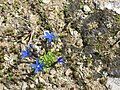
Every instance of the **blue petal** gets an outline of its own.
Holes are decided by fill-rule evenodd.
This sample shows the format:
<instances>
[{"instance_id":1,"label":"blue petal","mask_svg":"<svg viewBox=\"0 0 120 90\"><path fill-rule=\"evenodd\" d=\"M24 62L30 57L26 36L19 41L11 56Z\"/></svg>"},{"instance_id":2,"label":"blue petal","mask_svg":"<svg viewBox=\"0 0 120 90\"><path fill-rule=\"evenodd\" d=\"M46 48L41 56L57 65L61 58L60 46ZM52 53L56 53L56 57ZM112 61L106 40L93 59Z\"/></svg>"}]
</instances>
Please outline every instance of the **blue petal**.
<instances>
[{"instance_id":1,"label":"blue petal","mask_svg":"<svg viewBox=\"0 0 120 90\"><path fill-rule=\"evenodd\" d=\"M36 61L36 65L40 64L39 63L39 59L37 57Z\"/></svg>"},{"instance_id":2,"label":"blue petal","mask_svg":"<svg viewBox=\"0 0 120 90\"><path fill-rule=\"evenodd\" d=\"M43 70L43 67L40 66L35 69L35 73L39 73L38 72Z\"/></svg>"},{"instance_id":3,"label":"blue petal","mask_svg":"<svg viewBox=\"0 0 120 90\"><path fill-rule=\"evenodd\" d=\"M39 73L37 72L39 71L37 67L34 72L35 73Z\"/></svg>"},{"instance_id":4,"label":"blue petal","mask_svg":"<svg viewBox=\"0 0 120 90\"><path fill-rule=\"evenodd\" d=\"M51 35L50 34L47 30L44 34L47 36Z\"/></svg>"},{"instance_id":5,"label":"blue petal","mask_svg":"<svg viewBox=\"0 0 120 90\"><path fill-rule=\"evenodd\" d=\"M37 66L36 64L29 65L31 66L31 67L35 69Z\"/></svg>"},{"instance_id":6,"label":"blue petal","mask_svg":"<svg viewBox=\"0 0 120 90\"><path fill-rule=\"evenodd\" d=\"M27 47L26 50L24 50L21 52L23 57L31 56L30 55L30 51Z\"/></svg>"},{"instance_id":7,"label":"blue petal","mask_svg":"<svg viewBox=\"0 0 120 90\"><path fill-rule=\"evenodd\" d=\"M39 67L43 68L44 67L44 63L42 62L40 62L39 65Z\"/></svg>"},{"instance_id":8,"label":"blue petal","mask_svg":"<svg viewBox=\"0 0 120 90\"><path fill-rule=\"evenodd\" d=\"M42 71L43 70L43 66L38 65L40 66L36 68L38 68L38 71Z\"/></svg>"},{"instance_id":9,"label":"blue petal","mask_svg":"<svg viewBox=\"0 0 120 90\"><path fill-rule=\"evenodd\" d=\"M24 51L20 52L22 53L21 58L22 56L22 59L29 56L29 55L28 51Z\"/></svg>"},{"instance_id":10,"label":"blue petal","mask_svg":"<svg viewBox=\"0 0 120 90\"><path fill-rule=\"evenodd\" d=\"M27 51L22 51L22 55L24 56L27 55Z\"/></svg>"},{"instance_id":11,"label":"blue petal","mask_svg":"<svg viewBox=\"0 0 120 90\"><path fill-rule=\"evenodd\" d=\"M31 66L36 70L33 72L37 73L38 73L38 72L43 70L44 63L40 62L42 63L39 63L39 59L36 59L36 64L32 64Z\"/></svg>"},{"instance_id":12,"label":"blue petal","mask_svg":"<svg viewBox=\"0 0 120 90\"><path fill-rule=\"evenodd\" d=\"M48 42L52 42L52 38L50 38L49 37Z\"/></svg>"},{"instance_id":13,"label":"blue petal","mask_svg":"<svg viewBox=\"0 0 120 90\"><path fill-rule=\"evenodd\" d=\"M54 33L51 33L51 37L54 38L55 38Z\"/></svg>"},{"instance_id":14,"label":"blue petal","mask_svg":"<svg viewBox=\"0 0 120 90\"><path fill-rule=\"evenodd\" d=\"M57 61L59 63L64 63L64 61L63 57L59 57Z\"/></svg>"}]
</instances>

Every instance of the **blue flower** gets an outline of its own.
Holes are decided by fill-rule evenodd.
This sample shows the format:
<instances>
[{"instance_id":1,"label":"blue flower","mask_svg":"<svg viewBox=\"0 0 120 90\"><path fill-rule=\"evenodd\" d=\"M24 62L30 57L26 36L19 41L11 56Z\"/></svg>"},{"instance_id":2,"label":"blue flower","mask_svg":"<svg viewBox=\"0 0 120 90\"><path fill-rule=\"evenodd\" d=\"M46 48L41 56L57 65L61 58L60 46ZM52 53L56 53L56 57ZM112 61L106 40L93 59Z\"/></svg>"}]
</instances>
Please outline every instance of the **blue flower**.
<instances>
[{"instance_id":1,"label":"blue flower","mask_svg":"<svg viewBox=\"0 0 120 90\"><path fill-rule=\"evenodd\" d=\"M49 43L53 41L51 40L54 40L55 37L53 33L51 31L51 33L48 31L44 31L44 36L43 37L48 40Z\"/></svg>"},{"instance_id":2,"label":"blue flower","mask_svg":"<svg viewBox=\"0 0 120 90\"><path fill-rule=\"evenodd\" d=\"M59 57L57 60L58 63L63 64L64 62L64 61L63 57Z\"/></svg>"},{"instance_id":3,"label":"blue flower","mask_svg":"<svg viewBox=\"0 0 120 90\"><path fill-rule=\"evenodd\" d=\"M27 48L27 49L22 51L21 54L22 52L21 58L23 59L30 56L31 54L30 50Z\"/></svg>"},{"instance_id":4,"label":"blue flower","mask_svg":"<svg viewBox=\"0 0 120 90\"><path fill-rule=\"evenodd\" d=\"M36 59L36 64L32 64L31 67L35 69L34 73L38 73L38 72L43 70L44 64L40 62L39 63L39 59Z\"/></svg>"}]
</instances>

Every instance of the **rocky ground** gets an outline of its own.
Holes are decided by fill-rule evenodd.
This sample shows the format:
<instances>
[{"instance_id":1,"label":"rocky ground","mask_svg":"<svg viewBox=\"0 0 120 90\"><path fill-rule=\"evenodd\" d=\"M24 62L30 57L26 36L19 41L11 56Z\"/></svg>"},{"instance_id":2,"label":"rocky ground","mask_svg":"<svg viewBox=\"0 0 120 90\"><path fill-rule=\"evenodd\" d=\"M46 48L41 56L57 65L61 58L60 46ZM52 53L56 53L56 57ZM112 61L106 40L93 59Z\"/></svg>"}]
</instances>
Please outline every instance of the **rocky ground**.
<instances>
[{"instance_id":1,"label":"rocky ground","mask_svg":"<svg viewBox=\"0 0 120 90\"><path fill-rule=\"evenodd\" d=\"M120 74L120 14L120 0L0 0L0 90L120 90L120 84L119 80ZM48 52L54 53L56 58L58 58L58 56L62 56L65 62L61 64L57 63L44 70L39 72L36 75L30 65L35 62L36 57L40 58ZM32 51L32 57L28 57L21 60L21 52L31 44L32 44L34 48ZM54 42L53 40L50 45L43 37L44 33L47 30L54 33L56 37Z\"/></svg>"}]
</instances>

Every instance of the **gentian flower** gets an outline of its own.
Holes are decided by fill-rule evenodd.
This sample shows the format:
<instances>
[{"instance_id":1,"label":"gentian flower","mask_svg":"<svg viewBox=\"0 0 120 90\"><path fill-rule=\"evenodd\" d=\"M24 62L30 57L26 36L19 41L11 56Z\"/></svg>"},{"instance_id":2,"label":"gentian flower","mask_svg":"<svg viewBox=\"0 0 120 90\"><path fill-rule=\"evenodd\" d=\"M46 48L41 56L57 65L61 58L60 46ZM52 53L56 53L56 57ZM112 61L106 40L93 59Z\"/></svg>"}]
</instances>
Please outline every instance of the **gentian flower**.
<instances>
[{"instance_id":1,"label":"gentian flower","mask_svg":"<svg viewBox=\"0 0 120 90\"><path fill-rule=\"evenodd\" d=\"M31 67L35 69L34 73L38 73L38 72L43 70L44 64L41 62L39 62L39 59L36 59L36 64L32 64Z\"/></svg>"},{"instance_id":2,"label":"gentian flower","mask_svg":"<svg viewBox=\"0 0 120 90\"><path fill-rule=\"evenodd\" d=\"M27 49L22 51L21 54L22 52L21 58L23 59L30 56L31 54L30 50L27 48Z\"/></svg>"},{"instance_id":3,"label":"gentian flower","mask_svg":"<svg viewBox=\"0 0 120 90\"><path fill-rule=\"evenodd\" d=\"M51 31L51 33L48 31L44 31L44 36L43 37L48 40L49 43L52 42L52 41L55 37L53 33Z\"/></svg>"},{"instance_id":4,"label":"gentian flower","mask_svg":"<svg viewBox=\"0 0 120 90\"><path fill-rule=\"evenodd\" d=\"M57 60L58 63L63 64L64 62L64 61L63 57L59 57Z\"/></svg>"}]
</instances>

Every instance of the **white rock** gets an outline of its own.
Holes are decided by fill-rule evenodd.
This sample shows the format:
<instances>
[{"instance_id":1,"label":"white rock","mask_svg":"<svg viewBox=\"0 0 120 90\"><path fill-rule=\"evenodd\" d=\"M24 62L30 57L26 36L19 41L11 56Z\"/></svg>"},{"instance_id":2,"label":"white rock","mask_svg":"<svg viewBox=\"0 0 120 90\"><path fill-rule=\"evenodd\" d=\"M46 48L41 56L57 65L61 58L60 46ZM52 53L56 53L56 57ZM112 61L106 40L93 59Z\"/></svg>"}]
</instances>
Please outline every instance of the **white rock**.
<instances>
[{"instance_id":1,"label":"white rock","mask_svg":"<svg viewBox=\"0 0 120 90\"><path fill-rule=\"evenodd\" d=\"M116 38L120 38L120 32L119 30L116 36L118 37Z\"/></svg>"},{"instance_id":2,"label":"white rock","mask_svg":"<svg viewBox=\"0 0 120 90\"><path fill-rule=\"evenodd\" d=\"M56 72L53 68L51 71L50 69L50 74L53 75L57 74L56 73Z\"/></svg>"},{"instance_id":3,"label":"white rock","mask_svg":"<svg viewBox=\"0 0 120 90\"><path fill-rule=\"evenodd\" d=\"M3 90L4 85L2 84L0 84L0 90Z\"/></svg>"},{"instance_id":4,"label":"white rock","mask_svg":"<svg viewBox=\"0 0 120 90\"><path fill-rule=\"evenodd\" d=\"M77 31L73 31L74 36L77 38L79 35Z\"/></svg>"},{"instance_id":5,"label":"white rock","mask_svg":"<svg viewBox=\"0 0 120 90\"><path fill-rule=\"evenodd\" d=\"M72 52L70 47L69 49L68 47L68 53L71 53Z\"/></svg>"},{"instance_id":6,"label":"white rock","mask_svg":"<svg viewBox=\"0 0 120 90\"><path fill-rule=\"evenodd\" d=\"M94 2L98 5L101 10L102 8L102 10L106 8L115 12L119 14L120 14L120 0L94 0Z\"/></svg>"},{"instance_id":7,"label":"white rock","mask_svg":"<svg viewBox=\"0 0 120 90\"><path fill-rule=\"evenodd\" d=\"M35 79L36 84L40 83L39 82L39 79L37 79L39 78Z\"/></svg>"},{"instance_id":8,"label":"white rock","mask_svg":"<svg viewBox=\"0 0 120 90\"><path fill-rule=\"evenodd\" d=\"M74 32L73 34L74 30L70 28L69 30L71 35L73 36L74 34Z\"/></svg>"},{"instance_id":9,"label":"white rock","mask_svg":"<svg viewBox=\"0 0 120 90\"><path fill-rule=\"evenodd\" d=\"M120 78L111 78L109 76L106 84L106 86L110 88L110 90L120 90Z\"/></svg>"},{"instance_id":10,"label":"white rock","mask_svg":"<svg viewBox=\"0 0 120 90\"><path fill-rule=\"evenodd\" d=\"M43 3L47 4L52 0L42 0L43 2Z\"/></svg>"},{"instance_id":11,"label":"white rock","mask_svg":"<svg viewBox=\"0 0 120 90\"><path fill-rule=\"evenodd\" d=\"M43 78L39 77L39 81L42 83L46 84L46 82Z\"/></svg>"},{"instance_id":12,"label":"white rock","mask_svg":"<svg viewBox=\"0 0 120 90\"><path fill-rule=\"evenodd\" d=\"M75 38L79 37L79 33L76 31L70 28L70 30L69 30L71 35L75 37Z\"/></svg>"},{"instance_id":13,"label":"white rock","mask_svg":"<svg viewBox=\"0 0 120 90\"><path fill-rule=\"evenodd\" d=\"M65 74L67 75L65 76L69 76L72 72L71 69L68 69Z\"/></svg>"},{"instance_id":14,"label":"white rock","mask_svg":"<svg viewBox=\"0 0 120 90\"><path fill-rule=\"evenodd\" d=\"M91 10L89 6L88 5L84 5L83 8L84 11L86 12L90 12Z\"/></svg>"},{"instance_id":15,"label":"white rock","mask_svg":"<svg viewBox=\"0 0 120 90\"><path fill-rule=\"evenodd\" d=\"M116 41L111 37L109 37L109 40L110 44L114 44Z\"/></svg>"},{"instance_id":16,"label":"white rock","mask_svg":"<svg viewBox=\"0 0 120 90\"><path fill-rule=\"evenodd\" d=\"M86 59L86 57L87 56L83 55L83 59Z\"/></svg>"},{"instance_id":17,"label":"white rock","mask_svg":"<svg viewBox=\"0 0 120 90\"><path fill-rule=\"evenodd\" d=\"M114 11L119 14L120 14L120 8L114 8L113 11Z\"/></svg>"},{"instance_id":18,"label":"white rock","mask_svg":"<svg viewBox=\"0 0 120 90\"><path fill-rule=\"evenodd\" d=\"M81 47L83 46L83 40L81 39L79 39L77 43L78 46Z\"/></svg>"},{"instance_id":19,"label":"white rock","mask_svg":"<svg viewBox=\"0 0 120 90\"><path fill-rule=\"evenodd\" d=\"M27 86L27 84L28 83L24 82L23 81L22 90L26 90Z\"/></svg>"},{"instance_id":20,"label":"white rock","mask_svg":"<svg viewBox=\"0 0 120 90\"><path fill-rule=\"evenodd\" d=\"M36 86L33 84L31 84L30 87L33 88Z\"/></svg>"},{"instance_id":21,"label":"white rock","mask_svg":"<svg viewBox=\"0 0 120 90\"><path fill-rule=\"evenodd\" d=\"M8 0L8 3L11 4L13 3L13 0Z\"/></svg>"},{"instance_id":22,"label":"white rock","mask_svg":"<svg viewBox=\"0 0 120 90\"><path fill-rule=\"evenodd\" d=\"M105 6L106 8L111 9L113 8L113 4L111 3L106 3Z\"/></svg>"}]
</instances>

